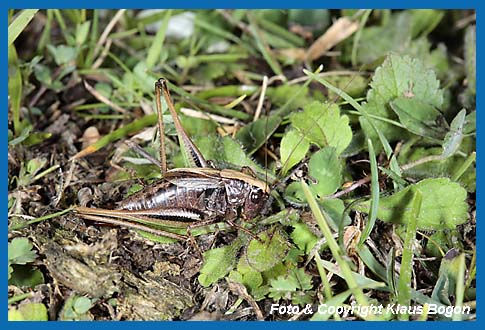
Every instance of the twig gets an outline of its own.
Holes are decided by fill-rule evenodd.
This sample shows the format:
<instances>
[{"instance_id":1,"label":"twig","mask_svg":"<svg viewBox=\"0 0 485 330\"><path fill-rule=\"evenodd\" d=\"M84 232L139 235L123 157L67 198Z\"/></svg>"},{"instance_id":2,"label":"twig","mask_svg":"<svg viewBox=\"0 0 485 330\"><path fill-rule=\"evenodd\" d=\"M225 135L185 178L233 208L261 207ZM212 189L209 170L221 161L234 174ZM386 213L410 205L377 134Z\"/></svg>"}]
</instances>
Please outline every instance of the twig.
<instances>
[{"instance_id":1,"label":"twig","mask_svg":"<svg viewBox=\"0 0 485 330\"><path fill-rule=\"evenodd\" d=\"M125 114L127 113L127 110L114 103L107 98L96 91L93 87L88 84L86 80L84 80L84 85L87 90L99 101L109 106L119 112Z\"/></svg>"},{"instance_id":2,"label":"twig","mask_svg":"<svg viewBox=\"0 0 485 330\"><path fill-rule=\"evenodd\" d=\"M122 9L118 11L107 25L105 29L101 35L95 47L95 49L93 53L93 58L97 57L98 54L102 46L106 40L109 34L116 24L119 21L126 10L127 9Z\"/></svg>"},{"instance_id":3,"label":"twig","mask_svg":"<svg viewBox=\"0 0 485 330\"><path fill-rule=\"evenodd\" d=\"M260 96L259 99L255 113L253 121L255 121L260 117L265 96L268 83L268 77L265 75L263 78L263 79Z\"/></svg>"},{"instance_id":4,"label":"twig","mask_svg":"<svg viewBox=\"0 0 485 330\"><path fill-rule=\"evenodd\" d=\"M99 68L104 61L108 54L111 46L112 44L112 39L110 38L108 38L106 42L106 44L102 51L100 55L95 62L92 67L94 69L95 69Z\"/></svg>"}]
</instances>

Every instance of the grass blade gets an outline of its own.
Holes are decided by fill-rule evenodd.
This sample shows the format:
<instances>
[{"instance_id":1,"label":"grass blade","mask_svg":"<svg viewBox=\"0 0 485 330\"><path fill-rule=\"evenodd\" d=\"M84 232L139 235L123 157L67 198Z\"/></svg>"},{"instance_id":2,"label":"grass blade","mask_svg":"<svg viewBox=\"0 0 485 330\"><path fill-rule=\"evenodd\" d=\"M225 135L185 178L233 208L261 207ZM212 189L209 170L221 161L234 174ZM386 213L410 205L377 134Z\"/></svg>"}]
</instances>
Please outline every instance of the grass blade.
<instances>
[{"instance_id":1,"label":"grass blade","mask_svg":"<svg viewBox=\"0 0 485 330\"><path fill-rule=\"evenodd\" d=\"M130 134L149 126L155 125L157 121L157 115L155 114L144 116L144 117L131 123L119 128L112 132L106 135L101 138L95 143L90 145L76 154L72 159L79 159L99 150L105 146L110 143L118 140Z\"/></svg>"},{"instance_id":2,"label":"grass blade","mask_svg":"<svg viewBox=\"0 0 485 330\"><path fill-rule=\"evenodd\" d=\"M172 10L167 10L163 18L162 23L159 29L156 34L152 44L148 52L146 60L147 69L151 69L157 62L160 57L161 50L163 49L163 44L165 39L167 27L170 20L172 14Z\"/></svg>"},{"instance_id":3,"label":"grass blade","mask_svg":"<svg viewBox=\"0 0 485 330\"><path fill-rule=\"evenodd\" d=\"M26 9L21 11L19 15L14 19L8 27L8 46L12 45L16 39L29 23L35 15L39 9Z\"/></svg>"},{"instance_id":4,"label":"grass blade","mask_svg":"<svg viewBox=\"0 0 485 330\"><path fill-rule=\"evenodd\" d=\"M409 219L406 230L403 250L398 288L398 303L403 306L410 306L411 300L411 289L413 266L413 257L414 251L413 247L417 228L417 219L421 209L422 199L422 195L419 190L415 190L412 211L409 215ZM398 315L400 320L409 320L409 313L403 313Z\"/></svg>"},{"instance_id":5,"label":"grass blade","mask_svg":"<svg viewBox=\"0 0 485 330\"><path fill-rule=\"evenodd\" d=\"M333 256L339 265L342 275L346 282L349 288L355 296L358 303L362 306L367 306L368 302L362 290L358 285L355 278L353 276L350 266L342 256L345 254L341 249L337 242L334 238L325 218L324 214L318 205L313 195L305 181L301 180L302 189L306 198L317 223L320 229L327 241L328 246L330 249Z\"/></svg>"},{"instance_id":6,"label":"grass blade","mask_svg":"<svg viewBox=\"0 0 485 330\"><path fill-rule=\"evenodd\" d=\"M359 245L361 248L369 236L371 232L374 227L376 221L379 202L379 190L378 171L376 157L373 146L372 141L368 138L368 143L369 155L371 167L371 199L369 215L368 221L366 225L360 238Z\"/></svg>"}]
</instances>

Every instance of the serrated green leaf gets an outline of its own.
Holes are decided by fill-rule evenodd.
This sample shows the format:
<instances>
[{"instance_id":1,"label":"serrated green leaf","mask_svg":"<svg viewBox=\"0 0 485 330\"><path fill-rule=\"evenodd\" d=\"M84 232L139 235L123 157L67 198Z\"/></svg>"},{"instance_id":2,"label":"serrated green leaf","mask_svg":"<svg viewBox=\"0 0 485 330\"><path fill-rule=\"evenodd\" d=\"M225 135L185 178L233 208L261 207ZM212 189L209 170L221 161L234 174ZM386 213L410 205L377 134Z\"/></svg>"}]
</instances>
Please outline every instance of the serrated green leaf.
<instances>
[{"instance_id":1,"label":"serrated green leaf","mask_svg":"<svg viewBox=\"0 0 485 330\"><path fill-rule=\"evenodd\" d=\"M341 171L342 171L340 162L337 156L335 149L332 147L325 147L312 155L308 164L309 171L308 173L312 181L316 180L310 184L310 188L315 195L321 198L335 192L341 186L342 176Z\"/></svg>"},{"instance_id":2,"label":"serrated green leaf","mask_svg":"<svg viewBox=\"0 0 485 330\"><path fill-rule=\"evenodd\" d=\"M200 271L200 274L198 278L200 284L205 287L209 286L225 276L236 266L236 256L239 250L242 246L242 240L239 239L234 241L231 245L206 251L203 255L204 259L204 263Z\"/></svg>"},{"instance_id":3,"label":"serrated green leaf","mask_svg":"<svg viewBox=\"0 0 485 330\"><path fill-rule=\"evenodd\" d=\"M291 115L290 119L294 128L296 128L309 142L317 145L322 148L328 146L334 147L339 155L350 143L352 138L352 132L349 123L349 119L346 115L340 116L340 112L339 107L335 104L331 105L327 103L321 103L316 101L307 105L302 112L295 113Z\"/></svg>"},{"instance_id":4,"label":"serrated green leaf","mask_svg":"<svg viewBox=\"0 0 485 330\"><path fill-rule=\"evenodd\" d=\"M410 124L410 117L406 116L406 122L394 124L391 121L395 121L399 118L391 109L389 103L398 98L404 97L410 99L422 102L429 106L439 109L443 102L443 90L439 89L439 82L436 78L436 74L432 70L428 70L421 61L412 58L408 56L402 56L392 53L385 60L381 66L377 68L371 83L372 88L367 95L367 102L363 106L363 110L371 116L361 116L359 119L361 126L367 137L371 139L377 150L380 149L379 137L375 129L378 129L389 142L393 142L402 139L406 139L407 132L401 128L410 125L416 132L416 127ZM425 118L432 115L433 111L427 111ZM415 117L420 118L419 113L413 112ZM414 121L411 122L415 125L419 125ZM403 111L402 116L407 115Z\"/></svg>"},{"instance_id":5,"label":"serrated green leaf","mask_svg":"<svg viewBox=\"0 0 485 330\"><path fill-rule=\"evenodd\" d=\"M299 163L302 159L303 160L310 147L310 143L305 139L303 137L299 132L294 129L290 129L283 137L281 140L280 147L281 162L283 165L281 172L283 176L295 165Z\"/></svg>"},{"instance_id":6,"label":"serrated green leaf","mask_svg":"<svg viewBox=\"0 0 485 330\"><path fill-rule=\"evenodd\" d=\"M444 135L441 133L436 126L436 120L440 114L440 113L435 107L417 99L404 97L399 97L389 103L392 109L397 115L401 123L412 133L417 135L439 139Z\"/></svg>"},{"instance_id":7,"label":"serrated green leaf","mask_svg":"<svg viewBox=\"0 0 485 330\"><path fill-rule=\"evenodd\" d=\"M457 151L460 146L463 139L463 129L465 121L466 112L465 108L456 115L452 122L450 126L450 131L446 135L443 142L443 151L442 156L445 158L452 156Z\"/></svg>"},{"instance_id":8,"label":"serrated green leaf","mask_svg":"<svg viewBox=\"0 0 485 330\"><path fill-rule=\"evenodd\" d=\"M253 269L259 272L265 271L273 267L284 259L289 249L289 244L286 235L281 231L275 227L274 227L257 235L262 242L256 239L251 240L247 248L245 255L248 265Z\"/></svg>"},{"instance_id":9,"label":"serrated green leaf","mask_svg":"<svg viewBox=\"0 0 485 330\"><path fill-rule=\"evenodd\" d=\"M199 148L205 159L218 161L223 163L230 164L240 167L246 166L257 172L264 174L266 170L260 165L255 162L246 154L242 145L237 141L227 136L223 137L212 135L200 136L193 140Z\"/></svg>"},{"instance_id":10,"label":"serrated green leaf","mask_svg":"<svg viewBox=\"0 0 485 330\"><path fill-rule=\"evenodd\" d=\"M407 215L412 209L412 202L414 194L414 189L418 189L421 193L423 197L420 212L417 221L417 228L421 230L434 230L455 229L457 225L461 224L467 221L467 211L468 207L466 201L467 195L466 190L456 183L446 178L433 178L423 180L416 184L411 185L400 191L390 196L381 198L379 202L379 207L377 216L381 221L394 223L405 224L407 220ZM369 201L355 206L352 208L364 212L368 212Z\"/></svg>"},{"instance_id":11,"label":"serrated green leaf","mask_svg":"<svg viewBox=\"0 0 485 330\"><path fill-rule=\"evenodd\" d=\"M14 238L8 245L8 259L11 264L20 264L22 265L27 263L32 262L38 257L35 251L32 251L33 246L27 238L21 237L19 238Z\"/></svg>"},{"instance_id":12,"label":"serrated green leaf","mask_svg":"<svg viewBox=\"0 0 485 330\"><path fill-rule=\"evenodd\" d=\"M270 297L276 300L287 297L293 292L297 290L299 284L296 279L292 276L280 276L275 279L270 280L269 298Z\"/></svg>"},{"instance_id":13,"label":"serrated green leaf","mask_svg":"<svg viewBox=\"0 0 485 330\"><path fill-rule=\"evenodd\" d=\"M299 283L298 288L302 290L308 290L312 288L312 281L311 283L312 278L311 275L309 275L305 272L303 268L295 268L292 272L293 275L296 279L298 283Z\"/></svg>"},{"instance_id":14,"label":"serrated green leaf","mask_svg":"<svg viewBox=\"0 0 485 330\"><path fill-rule=\"evenodd\" d=\"M17 309L12 309L8 311L8 321L47 321L48 319L47 310L45 306L41 303L28 303L20 305Z\"/></svg>"},{"instance_id":15,"label":"serrated green leaf","mask_svg":"<svg viewBox=\"0 0 485 330\"><path fill-rule=\"evenodd\" d=\"M421 61L407 56L401 56L392 52L378 69L377 67L371 83L372 88L368 93L367 98L368 102L374 101L380 104L385 104L399 97L404 96L422 101L439 109L443 102L443 90L439 89L440 84L436 77L436 74L431 70L425 67Z\"/></svg>"}]
</instances>

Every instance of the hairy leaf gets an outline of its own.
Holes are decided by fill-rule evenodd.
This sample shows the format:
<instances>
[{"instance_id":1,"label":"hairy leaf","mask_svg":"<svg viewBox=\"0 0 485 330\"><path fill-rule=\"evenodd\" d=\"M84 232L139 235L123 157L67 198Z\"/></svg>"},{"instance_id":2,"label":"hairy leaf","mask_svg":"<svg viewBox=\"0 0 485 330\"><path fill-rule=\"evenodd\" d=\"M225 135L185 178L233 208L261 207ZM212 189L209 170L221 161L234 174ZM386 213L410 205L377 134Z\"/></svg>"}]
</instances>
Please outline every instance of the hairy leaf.
<instances>
[{"instance_id":1,"label":"hairy leaf","mask_svg":"<svg viewBox=\"0 0 485 330\"><path fill-rule=\"evenodd\" d=\"M350 143L352 138L352 132L349 123L349 118L345 115L341 116L339 108L336 104L331 105L326 103L314 102L306 106L302 112L292 114L290 118L292 124L309 142L317 145L322 148L326 146L333 146L339 155Z\"/></svg>"},{"instance_id":2,"label":"hairy leaf","mask_svg":"<svg viewBox=\"0 0 485 330\"><path fill-rule=\"evenodd\" d=\"M275 227L274 227L257 235L263 241L261 242L255 239L251 240L246 251L246 259L249 266L253 269L262 272L274 267L275 265L283 260L287 253L289 248L289 244L286 235Z\"/></svg>"},{"instance_id":3,"label":"hairy leaf","mask_svg":"<svg viewBox=\"0 0 485 330\"><path fill-rule=\"evenodd\" d=\"M242 240L239 239L235 241L230 245L206 251L203 255L204 257L204 263L200 271L198 279L202 286L207 287L216 282L225 276L235 267L236 261L236 256L239 250L242 246Z\"/></svg>"},{"instance_id":4,"label":"hairy leaf","mask_svg":"<svg viewBox=\"0 0 485 330\"><path fill-rule=\"evenodd\" d=\"M416 184L411 185L400 191L390 196L381 198L379 202L379 207L377 216L381 221L403 224L408 220L407 214L412 210L412 204L415 189L419 190L422 195L422 202L420 212L417 221L417 228L421 230L434 230L455 229L457 225L461 224L467 221L467 212L468 206L466 202L467 195L466 190L457 183L453 182L446 178L434 178L423 180ZM368 212L369 204L369 200L367 202L354 206L354 209L364 212Z\"/></svg>"}]
</instances>

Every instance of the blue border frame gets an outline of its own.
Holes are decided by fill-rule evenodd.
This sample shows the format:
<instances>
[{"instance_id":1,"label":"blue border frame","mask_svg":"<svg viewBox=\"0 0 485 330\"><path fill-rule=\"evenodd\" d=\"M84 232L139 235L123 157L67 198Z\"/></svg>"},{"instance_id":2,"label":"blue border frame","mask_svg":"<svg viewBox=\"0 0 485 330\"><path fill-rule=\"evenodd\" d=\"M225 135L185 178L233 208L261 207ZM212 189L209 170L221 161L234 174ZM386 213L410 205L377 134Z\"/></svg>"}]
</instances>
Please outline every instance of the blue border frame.
<instances>
[{"instance_id":1,"label":"blue border frame","mask_svg":"<svg viewBox=\"0 0 485 330\"><path fill-rule=\"evenodd\" d=\"M7 19L7 9L12 8L154 8L162 6L166 8L310 8L326 7L335 8L424 8L475 9L477 13L477 59L482 45L481 28L481 3L477 0L470 1L430 0L419 1L415 0L389 2L381 0L362 1L352 0L344 0L328 2L321 2L304 0L299 2L285 0L264 2L252 0L234 0L229 3L221 0L205 1L190 0L165 2L145 0L131 1L96 0L73 1L60 3L53 0L43 1L20 0L0 2L4 18ZM160 327L191 329L195 327L200 328L224 327L229 326L228 322L96 322L73 322L69 323L51 322L7 322L7 300L3 299L1 303L4 311L1 322L2 328L55 328L68 327L72 329L83 329L88 327L92 329L111 328L124 329L136 327L146 329L154 329ZM8 91L7 87L8 73L8 59L6 49L2 52L3 72L0 90L3 96L5 107L2 113L2 120L5 128L0 134L2 154L7 155L8 151L8 139L7 135L8 121ZM230 326L236 328L244 328L251 327L273 329L293 328L297 324L290 322L231 322ZM477 199L480 199L482 178L481 171L481 156L484 143L479 133L477 139ZM352 327L375 328L390 327L390 323L348 322L331 323L336 327L348 328ZM2 199L6 203L8 199L8 160L6 156L0 163L0 170L7 176L6 180L0 181L0 192ZM421 328L434 328L451 326L446 322L415 322L411 326ZM476 322L461 322L458 327L465 328L477 328L485 324L477 311L478 317ZM1 211L1 219L5 219L2 229L5 238L8 234L7 224L7 205L3 204ZM297 326L309 329L319 329L324 325L319 322L300 322ZM485 117L483 111L478 111L477 126L479 131ZM477 64L477 91L479 90L483 70ZM7 243L5 240L2 255L5 266L7 262ZM407 327L410 323L400 322L393 322L391 326ZM482 226L477 225L477 236L482 236L483 231ZM477 107L482 104L479 91L477 92ZM477 262L478 275L480 274L481 264L478 257ZM477 203L477 214L482 214L480 203ZM7 36L7 25L5 23L3 36ZM5 267L3 279L7 279L7 268ZM480 296L480 289L476 296ZM477 244L478 249L482 244Z\"/></svg>"}]
</instances>

